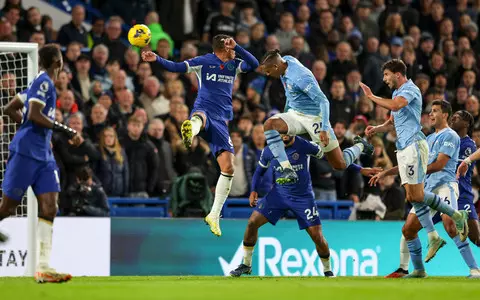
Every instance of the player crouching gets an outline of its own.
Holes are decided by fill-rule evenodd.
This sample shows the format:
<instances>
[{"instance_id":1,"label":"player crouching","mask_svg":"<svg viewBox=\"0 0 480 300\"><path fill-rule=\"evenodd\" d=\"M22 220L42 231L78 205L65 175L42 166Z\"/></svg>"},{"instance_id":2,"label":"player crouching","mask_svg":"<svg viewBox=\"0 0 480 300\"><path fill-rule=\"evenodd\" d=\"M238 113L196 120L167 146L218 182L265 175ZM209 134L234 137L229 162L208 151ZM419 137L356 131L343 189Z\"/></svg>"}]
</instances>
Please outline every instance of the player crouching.
<instances>
[{"instance_id":1,"label":"player crouching","mask_svg":"<svg viewBox=\"0 0 480 300\"><path fill-rule=\"evenodd\" d=\"M322 232L322 227L314 197L308 166L308 156L313 156L319 159L323 158L323 152L318 145L297 137L281 135L288 159L292 165L292 169L297 173L299 180L293 185L282 185L277 183L267 195L257 203L258 197L256 187L272 162L275 173L275 179L282 175L282 168L268 147L264 149L252 180L253 190L250 195L250 205L255 208L249 219L243 240L244 250L244 256L243 263L229 273L232 277L238 277L244 274L251 274L252 257L254 248L258 238L258 229L268 222L274 225L290 210L295 214L300 230L305 229L315 244L317 253L322 263L325 277L334 277L330 264L330 253L328 244ZM356 165L350 166L366 176L378 173L380 169L362 168Z\"/></svg>"}]
</instances>

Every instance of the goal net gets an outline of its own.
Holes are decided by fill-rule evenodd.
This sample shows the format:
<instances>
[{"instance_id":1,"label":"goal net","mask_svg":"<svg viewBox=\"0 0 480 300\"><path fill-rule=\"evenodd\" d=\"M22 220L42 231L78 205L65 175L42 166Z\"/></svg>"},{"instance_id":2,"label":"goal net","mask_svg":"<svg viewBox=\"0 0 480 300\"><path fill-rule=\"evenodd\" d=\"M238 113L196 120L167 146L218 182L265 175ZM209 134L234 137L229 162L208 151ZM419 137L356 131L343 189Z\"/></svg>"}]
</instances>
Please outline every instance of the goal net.
<instances>
[{"instance_id":1,"label":"goal net","mask_svg":"<svg viewBox=\"0 0 480 300\"><path fill-rule=\"evenodd\" d=\"M12 98L19 92L27 88L38 72L38 45L33 43L4 43L0 42L0 99L2 108L0 122L0 183L3 182L3 178L8 155L8 147L17 129L18 125L3 113L3 109ZM31 254L35 253L35 236L38 208L33 192L29 189L17 209L16 214L17 217L27 217L28 222L27 245L27 251ZM29 276L33 275L33 269L36 255L28 255L26 273Z\"/></svg>"}]
</instances>

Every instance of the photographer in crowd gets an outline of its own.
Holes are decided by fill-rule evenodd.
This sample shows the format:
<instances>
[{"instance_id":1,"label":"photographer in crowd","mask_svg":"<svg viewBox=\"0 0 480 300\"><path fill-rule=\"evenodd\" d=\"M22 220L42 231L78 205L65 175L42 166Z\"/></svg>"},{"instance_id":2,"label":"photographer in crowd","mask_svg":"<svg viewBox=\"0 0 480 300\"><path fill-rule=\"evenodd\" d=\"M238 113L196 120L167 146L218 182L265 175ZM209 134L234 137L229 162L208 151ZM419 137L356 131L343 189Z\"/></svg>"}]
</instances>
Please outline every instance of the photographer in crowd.
<instances>
[{"instance_id":1,"label":"photographer in crowd","mask_svg":"<svg viewBox=\"0 0 480 300\"><path fill-rule=\"evenodd\" d=\"M67 216L81 216L104 217L109 216L109 208L106 194L101 185L94 182L92 178L93 174L92 169L86 166L79 169L76 173L76 183L72 185L67 189L64 199L68 199L61 208L62 215Z\"/></svg>"}]
</instances>

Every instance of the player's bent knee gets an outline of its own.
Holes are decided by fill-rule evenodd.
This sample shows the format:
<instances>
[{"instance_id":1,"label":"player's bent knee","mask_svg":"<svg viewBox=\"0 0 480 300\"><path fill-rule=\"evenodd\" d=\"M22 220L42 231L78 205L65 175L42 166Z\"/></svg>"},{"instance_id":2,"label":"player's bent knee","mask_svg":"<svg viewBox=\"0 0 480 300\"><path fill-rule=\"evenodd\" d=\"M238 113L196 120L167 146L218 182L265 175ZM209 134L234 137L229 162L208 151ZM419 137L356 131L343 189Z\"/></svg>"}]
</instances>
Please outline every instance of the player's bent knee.
<instances>
[{"instance_id":1,"label":"player's bent knee","mask_svg":"<svg viewBox=\"0 0 480 300\"><path fill-rule=\"evenodd\" d=\"M416 231L415 233L414 230L405 224L402 228L402 233L405 238L407 241L410 240L414 239L416 235Z\"/></svg>"}]
</instances>

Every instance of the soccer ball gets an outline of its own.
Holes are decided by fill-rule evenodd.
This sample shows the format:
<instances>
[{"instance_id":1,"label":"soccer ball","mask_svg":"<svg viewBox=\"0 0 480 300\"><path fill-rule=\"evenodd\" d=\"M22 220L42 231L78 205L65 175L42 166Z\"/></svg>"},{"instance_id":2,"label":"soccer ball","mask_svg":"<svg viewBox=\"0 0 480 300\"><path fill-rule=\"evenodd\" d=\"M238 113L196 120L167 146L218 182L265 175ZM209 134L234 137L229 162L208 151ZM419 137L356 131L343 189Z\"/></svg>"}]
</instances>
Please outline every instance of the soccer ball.
<instances>
[{"instance_id":1,"label":"soccer ball","mask_svg":"<svg viewBox=\"0 0 480 300\"><path fill-rule=\"evenodd\" d=\"M145 25L141 24L136 24L138 25L135 25L129 30L128 35L128 39L130 43L134 46L142 48L146 46L150 43L151 39L151 32L149 28Z\"/></svg>"}]
</instances>

